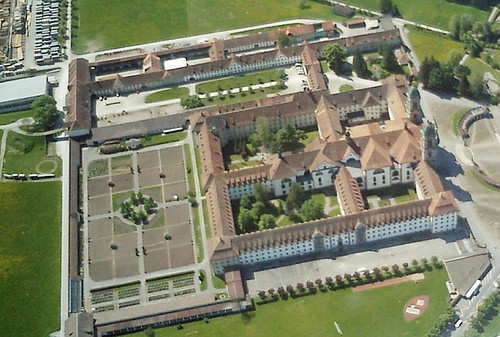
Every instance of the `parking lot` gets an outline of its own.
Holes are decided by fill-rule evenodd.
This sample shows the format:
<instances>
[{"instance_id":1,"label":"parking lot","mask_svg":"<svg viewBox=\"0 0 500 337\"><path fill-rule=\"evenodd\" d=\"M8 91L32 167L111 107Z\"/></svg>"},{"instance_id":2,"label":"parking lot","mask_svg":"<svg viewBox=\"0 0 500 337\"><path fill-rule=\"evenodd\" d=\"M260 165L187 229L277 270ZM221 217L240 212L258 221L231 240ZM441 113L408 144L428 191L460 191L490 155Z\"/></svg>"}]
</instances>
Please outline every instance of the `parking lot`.
<instances>
[{"instance_id":1,"label":"parking lot","mask_svg":"<svg viewBox=\"0 0 500 337\"><path fill-rule=\"evenodd\" d=\"M191 210L187 199L187 182L184 150L182 146L176 146L153 150L146 149L136 152L104 157L90 163L87 180L88 246L89 270L91 279L96 282L154 272L166 269L194 264L193 233L191 223ZM158 206L147 224L137 225L126 219L120 214L120 206L122 202L130 199L132 192L140 192L146 197L152 197Z\"/></svg>"}]
</instances>

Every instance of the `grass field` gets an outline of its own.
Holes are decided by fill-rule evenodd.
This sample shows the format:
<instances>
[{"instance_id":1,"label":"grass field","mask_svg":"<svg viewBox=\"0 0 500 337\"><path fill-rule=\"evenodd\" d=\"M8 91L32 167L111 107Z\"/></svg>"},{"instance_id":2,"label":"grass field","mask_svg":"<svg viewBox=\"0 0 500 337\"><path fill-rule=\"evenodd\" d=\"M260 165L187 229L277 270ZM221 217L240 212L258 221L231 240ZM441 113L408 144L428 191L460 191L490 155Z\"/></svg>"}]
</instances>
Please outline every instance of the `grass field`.
<instances>
[{"instance_id":1,"label":"grass field","mask_svg":"<svg viewBox=\"0 0 500 337\"><path fill-rule=\"evenodd\" d=\"M47 157L46 152L46 146L45 137L41 136L27 136L15 133L16 132L9 132L7 139L6 150L4 162L4 173L23 173L27 175L31 173L54 173L58 177L61 171L61 162L60 158L55 156ZM37 172L37 166L39 171Z\"/></svg>"},{"instance_id":2,"label":"grass field","mask_svg":"<svg viewBox=\"0 0 500 337\"><path fill-rule=\"evenodd\" d=\"M482 78L486 72L487 72L491 73L497 82L498 83L500 83L500 71L493 68L487 64L485 62L478 59L472 57L468 57L465 62L464 65L470 68L471 72L471 73L468 77L468 78L470 82L473 78L478 76Z\"/></svg>"},{"instance_id":3,"label":"grass field","mask_svg":"<svg viewBox=\"0 0 500 337\"><path fill-rule=\"evenodd\" d=\"M32 116L32 111L30 110L27 110L23 111L13 112L1 113L0 116L0 125L10 124L10 123L14 122L19 119Z\"/></svg>"},{"instance_id":4,"label":"grass field","mask_svg":"<svg viewBox=\"0 0 500 337\"><path fill-rule=\"evenodd\" d=\"M455 15L460 14L470 14L479 20L484 21L487 19L489 13L487 10L483 10L470 6L466 6L444 0L415 0L411 1L403 0L392 0L392 3L397 5L400 12L405 18L419 22L445 29L448 29L450 19ZM343 2L358 6L364 8L376 11L379 11L379 0L344 0Z\"/></svg>"},{"instance_id":5,"label":"grass field","mask_svg":"<svg viewBox=\"0 0 500 337\"><path fill-rule=\"evenodd\" d=\"M184 87L177 87L179 88L174 88L160 91L153 93L149 95L145 98L145 103L151 103L169 100L174 99L181 99L189 96L189 89Z\"/></svg>"},{"instance_id":6,"label":"grass field","mask_svg":"<svg viewBox=\"0 0 500 337\"><path fill-rule=\"evenodd\" d=\"M201 100L205 106L215 105L220 106L250 101L264 98L268 97L268 94L276 93L280 91L276 86L255 90L254 92L238 93L227 95L222 96L222 100L219 96L212 98L205 98Z\"/></svg>"},{"instance_id":7,"label":"grass field","mask_svg":"<svg viewBox=\"0 0 500 337\"><path fill-rule=\"evenodd\" d=\"M141 141L142 146L146 147L161 144L169 143L179 141L185 139L187 135L187 131L179 131L181 132L176 132L164 135L162 134L153 135L146 138L142 138Z\"/></svg>"},{"instance_id":8,"label":"grass field","mask_svg":"<svg viewBox=\"0 0 500 337\"><path fill-rule=\"evenodd\" d=\"M155 330L155 337L167 337L184 336L192 334L198 336L262 336L271 337L286 336L293 337L306 336L310 337L321 336L338 336L333 323L338 322L344 337L402 337L418 337L425 336L438 315L442 313L447 306L446 301L447 293L445 285L448 276L443 268L432 272L425 273L426 279L417 283L409 282L368 291L353 293L351 288L342 290L322 292L309 296L257 306L256 311L248 313L246 318L242 315L234 315L212 320L207 323L201 321L187 324L183 324L183 329L178 331L176 326ZM410 322L405 322L403 316L403 307L407 300L418 295L430 295L430 302L427 311L419 318ZM130 336L144 336L144 333L137 333Z\"/></svg>"},{"instance_id":9,"label":"grass field","mask_svg":"<svg viewBox=\"0 0 500 337\"><path fill-rule=\"evenodd\" d=\"M480 334L480 337L497 337L500 331L500 316L498 313L488 324L485 328L483 333ZM499 304L496 308L497 312L500 312L500 306Z\"/></svg>"},{"instance_id":10,"label":"grass field","mask_svg":"<svg viewBox=\"0 0 500 337\"><path fill-rule=\"evenodd\" d=\"M441 61L446 61L450 59L452 52L456 51L464 55L464 48L462 43L453 40L442 34L418 29L412 26L406 25L405 27L409 32L409 36L410 42L420 62L423 62L425 57L429 57L433 55L436 60Z\"/></svg>"},{"instance_id":11,"label":"grass field","mask_svg":"<svg viewBox=\"0 0 500 337\"><path fill-rule=\"evenodd\" d=\"M196 92L201 94L205 93L216 92L220 89L225 90L247 86L274 81L278 81L283 73L284 70L276 69L252 73L244 75L238 76L217 80L201 83L196 85Z\"/></svg>"},{"instance_id":12,"label":"grass field","mask_svg":"<svg viewBox=\"0 0 500 337\"><path fill-rule=\"evenodd\" d=\"M77 7L75 14L78 19L73 26L72 49L77 54L94 51L114 48L137 44L236 28L248 27L260 24L298 18L314 18L344 20L344 18L334 15L330 6L323 5L307 0L308 9L299 9L300 0L285 1L281 0L255 0L251 2L240 0L151 0L146 3L132 0L79 0L75 3Z\"/></svg>"},{"instance_id":13,"label":"grass field","mask_svg":"<svg viewBox=\"0 0 500 337\"><path fill-rule=\"evenodd\" d=\"M61 186L59 182L39 182L35 183L0 183L0 229L2 234L0 238L0 296L2 303L0 307L0 336L47 336L51 332L59 330L60 280L60 240Z\"/></svg>"}]
</instances>

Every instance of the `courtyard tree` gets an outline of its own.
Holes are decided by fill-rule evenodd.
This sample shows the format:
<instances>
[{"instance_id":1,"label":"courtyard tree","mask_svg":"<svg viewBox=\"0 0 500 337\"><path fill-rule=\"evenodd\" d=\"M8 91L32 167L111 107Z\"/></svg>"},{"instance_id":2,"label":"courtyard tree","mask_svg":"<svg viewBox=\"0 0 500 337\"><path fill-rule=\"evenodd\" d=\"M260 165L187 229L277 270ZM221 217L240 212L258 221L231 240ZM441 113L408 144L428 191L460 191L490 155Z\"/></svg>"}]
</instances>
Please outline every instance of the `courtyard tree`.
<instances>
[{"instance_id":1,"label":"courtyard tree","mask_svg":"<svg viewBox=\"0 0 500 337\"><path fill-rule=\"evenodd\" d=\"M329 276L327 277L326 277L325 281L328 286L331 286L333 283L333 278Z\"/></svg>"},{"instance_id":2,"label":"courtyard tree","mask_svg":"<svg viewBox=\"0 0 500 337\"><path fill-rule=\"evenodd\" d=\"M204 105L200 98L199 99L198 95L191 95L187 97L181 99L181 105L186 109L191 109L203 106Z\"/></svg>"},{"instance_id":3,"label":"courtyard tree","mask_svg":"<svg viewBox=\"0 0 500 337\"><path fill-rule=\"evenodd\" d=\"M322 279L319 278L315 280L315 284L320 288L321 288L323 283L322 284Z\"/></svg>"},{"instance_id":4,"label":"courtyard tree","mask_svg":"<svg viewBox=\"0 0 500 337\"><path fill-rule=\"evenodd\" d=\"M401 70L399 63L398 63L393 51L389 44L383 44L380 48L380 53L383 59L382 60L382 67L388 71L393 72L400 72Z\"/></svg>"},{"instance_id":5,"label":"courtyard tree","mask_svg":"<svg viewBox=\"0 0 500 337\"><path fill-rule=\"evenodd\" d=\"M262 290L260 290L259 292L258 290L258 295L261 299L265 299L266 297L266 292Z\"/></svg>"},{"instance_id":6,"label":"courtyard tree","mask_svg":"<svg viewBox=\"0 0 500 337\"><path fill-rule=\"evenodd\" d=\"M289 36L282 32L278 35L278 37L277 42L279 46L283 48L287 47L291 45L291 40Z\"/></svg>"},{"instance_id":7,"label":"courtyard tree","mask_svg":"<svg viewBox=\"0 0 500 337\"><path fill-rule=\"evenodd\" d=\"M307 137L304 131L300 129L297 129L289 123L286 123L284 127L279 130L277 134L277 141L279 145L279 151L285 151L292 150L300 145L300 141L306 139Z\"/></svg>"},{"instance_id":8,"label":"courtyard tree","mask_svg":"<svg viewBox=\"0 0 500 337\"><path fill-rule=\"evenodd\" d=\"M342 67L345 61L346 53L344 49L340 45L336 43L332 43L325 46L321 53L328 63L329 67L336 73L340 73Z\"/></svg>"},{"instance_id":9,"label":"courtyard tree","mask_svg":"<svg viewBox=\"0 0 500 337\"><path fill-rule=\"evenodd\" d=\"M269 199L269 191L266 186L265 186L261 183L256 183L254 187L254 196L257 202L258 200L266 205Z\"/></svg>"},{"instance_id":10,"label":"courtyard tree","mask_svg":"<svg viewBox=\"0 0 500 337\"><path fill-rule=\"evenodd\" d=\"M245 233L250 232L257 230L256 222L253 214L250 210L242 208L241 207L238 217L238 224L241 232Z\"/></svg>"},{"instance_id":11,"label":"courtyard tree","mask_svg":"<svg viewBox=\"0 0 500 337\"><path fill-rule=\"evenodd\" d=\"M268 149L270 148L271 144L274 139L274 134L272 133L268 119L261 116L256 119L255 128L255 132L252 136L256 141L258 146L263 146Z\"/></svg>"},{"instance_id":12,"label":"courtyard tree","mask_svg":"<svg viewBox=\"0 0 500 337\"><path fill-rule=\"evenodd\" d=\"M269 290L268 288L268 293L272 298L274 296L275 290L274 288L270 288Z\"/></svg>"},{"instance_id":13,"label":"courtyard tree","mask_svg":"<svg viewBox=\"0 0 500 337\"><path fill-rule=\"evenodd\" d=\"M352 65L353 69L359 77L364 77L362 78L369 76L369 74L366 62L363 56L363 55L357 47L354 52L353 63Z\"/></svg>"},{"instance_id":14,"label":"courtyard tree","mask_svg":"<svg viewBox=\"0 0 500 337\"><path fill-rule=\"evenodd\" d=\"M439 260L437 256L432 256L431 259L431 261L434 267L437 268L440 266Z\"/></svg>"},{"instance_id":15,"label":"courtyard tree","mask_svg":"<svg viewBox=\"0 0 500 337\"><path fill-rule=\"evenodd\" d=\"M300 292L304 292L305 291L305 287L303 283L297 283L296 287Z\"/></svg>"},{"instance_id":16,"label":"courtyard tree","mask_svg":"<svg viewBox=\"0 0 500 337\"><path fill-rule=\"evenodd\" d=\"M255 220L256 221L258 222L262 216L266 213L266 206L263 202L259 201L257 201L253 206L251 211Z\"/></svg>"},{"instance_id":17,"label":"courtyard tree","mask_svg":"<svg viewBox=\"0 0 500 337\"><path fill-rule=\"evenodd\" d=\"M319 219L323 217L324 215L323 206L319 203L313 200L306 200L302 205L300 209L305 221L309 221Z\"/></svg>"},{"instance_id":18,"label":"courtyard tree","mask_svg":"<svg viewBox=\"0 0 500 337\"><path fill-rule=\"evenodd\" d=\"M60 115L56 107L56 101L52 96L44 95L34 100L31 105L31 108L33 112L33 117L35 121L35 127L37 131L45 131L49 130L54 126Z\"/></svg>"},{"instance_id":19,"label":"courtyard tree","mask_svg":"<svg viewBox=\"0 0 500 337\"><path fill-rule=\"evenodd\" d=\"M261 229L271 229L276 227L276 221L274 216L270 214L263 214L260 218L260 220L258 224L258 227Z\"/></svg>"},{"instance_id":20,"label":"courtyard tree","mask_svg":"<svg viewBox=\"0 0 500 337\"><path fill-rule=\"evenodd\" d=\"M340 285L343 280L343 277L341 275L337 275L336 274L335 279L338 285Z\"/></svg>"},{"instance_id":21,"label":"courtyard tree","mask_svg":"<svg viewBox=\"0 0 500 337\"><path fill-rule=\"evenodd\" d=\"M300 185L301 184L299 184L295 182L291 184L289 193L286 200L287 211L291 212L295 209L300 209L300 208L304 202L305 198L304 192Z\"/></svg>"},{"instance_id":22,"label":"courtyard tree","mask_svg":"<svg viewBox=\"0 0 500 337\"><path fill-rule=\"evenodd\" d=\"M252 207L252 203L248 196L245 195L241 197L240 202L240 207L247 209L251 209Z\"/></svg>"}]
</instances>

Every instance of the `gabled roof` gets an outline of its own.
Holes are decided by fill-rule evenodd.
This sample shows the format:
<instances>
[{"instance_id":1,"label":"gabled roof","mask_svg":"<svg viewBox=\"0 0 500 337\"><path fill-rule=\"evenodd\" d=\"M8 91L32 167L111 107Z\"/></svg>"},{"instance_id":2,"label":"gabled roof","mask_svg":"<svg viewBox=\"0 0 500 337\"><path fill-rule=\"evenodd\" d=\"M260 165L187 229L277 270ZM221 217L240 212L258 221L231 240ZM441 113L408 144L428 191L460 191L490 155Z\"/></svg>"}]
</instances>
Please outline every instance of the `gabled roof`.
<instances>
[{"instance_id":1,"label":"gabled roof","mask_svg":"<svg viewBox=\"0 0 500 337\"><path fill-rule=\"evenodd\" d=\"M346 167L342 166L339 170L335 178L335 185L337 193L338 198L345 215L358 213L364 211L364 203L362 195L358 185L356 181L350 174Z\"/></svg>"},{"instance_id":2,"label":"gabled roof","mask_svg":"<svg viewBox=\"0 0 500 337\"><path fill-rule=\"evenodd\" d=\"M206 123L204 123L200 130L198 137L200 148L202 171L202 186L205 190L215 175L218 175L224 172L224 164L222 150L219 138L210 131Z\"/></svg>"},{"instance_id":3,"label":"gabled roof","mask_svg":"<svg viewBox=\"0 0 500 337\"><path fill-rule=\"evenodd\" d=\"M325 97L327 96L322 96L317 107L316 112L316 118L319 132L320 136L323 140L336 140L340 138L343 133L343 129L341 125L339 115L336 110L332 103Z\"/></svg>"},{"instance_id":4,"label":"gabled roof","mask_svg":"<svg viewBox=\"0 0 500 337\"><path fill-rule=\"evenodd\" d=\"M431 197L444 191L444 188L439 177L429 164L424 160L420 160L414 170L415 180L417 185L419 186L424 198Z\"/></svg>"},{"instance_id":5,"label":"gabled roof","mask_svg":"<svg viewBox=\"0 0 500 337\"><path fill-rule=\"evenodd\" d=\"M431 204L429 206L429 216L436 216L450 213L458 211L458 207L453 194L452 191L446 190L448 191L441 192L433 196Z\"/></svg>"},{"instance_id":6,"label":"gabled roof","mask_svg":"<svg viewBox=\"0 0 500 337\"><path fill-rule=\"evenodd\" d=\"M381 145L372 138L371 137L363 150L360 160L361 165L364 170L371 170L384 167L388 167L392 165L392 161L389 155Z\"/></svg>"},{"instance_id":7,"label":"gabled roof","mask_svg":"<svg viewBox=\"0 0 500 337\"><path fill-rule=\"evenodd\" d=\"M420 146L417 139L410 134L410 129L406 129L401 132L392 146L390 150L390 155L397 160L398 163L412 163L420 160L421 156Z\"/></svg>"}]
</instances>

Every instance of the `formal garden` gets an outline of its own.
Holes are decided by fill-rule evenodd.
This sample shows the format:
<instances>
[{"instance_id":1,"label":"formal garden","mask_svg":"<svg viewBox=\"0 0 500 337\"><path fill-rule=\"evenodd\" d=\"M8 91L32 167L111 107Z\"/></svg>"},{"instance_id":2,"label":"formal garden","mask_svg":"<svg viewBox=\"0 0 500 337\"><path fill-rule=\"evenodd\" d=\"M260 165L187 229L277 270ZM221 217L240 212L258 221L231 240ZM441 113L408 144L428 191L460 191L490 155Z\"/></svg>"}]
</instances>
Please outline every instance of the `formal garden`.
<instances>
[{"instance_id":1,"label":"formal garden","mask_svg":"<svg viewBox=\"0 0 500 337\"><path fill-rule=\"evenodd\" d=\"M324 279L312 280L301 284L287 285L274 289L264 289L254 301L257 309L245 313L152 330L156 337L193 335L202 336L324 336L339 335L335 327L336 322L344 336L361 336L370 337L380 336L383 330L383 337L394 337L407 336L411 337L434 336L430 333L440 328L449 316L450 308L447 303L448 293L445 284L448 278L447 273L434 256L431 261L425 260L386 267L376 268L370 273L355 273L347 275L333 275ZM404 305L409 299L426 294L430 299L425 314L407 323L403 317ZM370 282L377 284L386 279L395 280L400 277L423 271L424 278L416 282L390 282L394 284L363 291L353 291L353 287ZM146 332L139 332L130 336L145 336Z\"/></svg>"}]
</instances>

